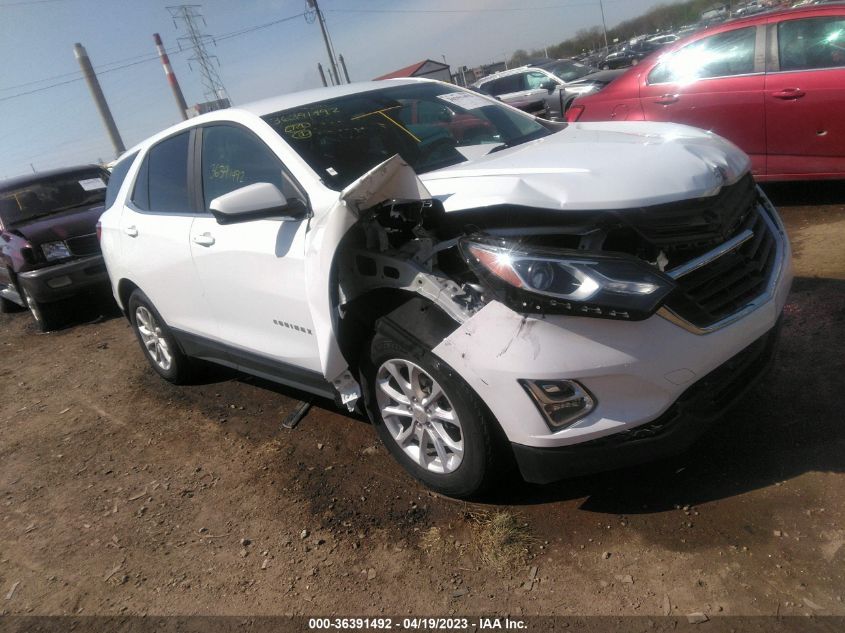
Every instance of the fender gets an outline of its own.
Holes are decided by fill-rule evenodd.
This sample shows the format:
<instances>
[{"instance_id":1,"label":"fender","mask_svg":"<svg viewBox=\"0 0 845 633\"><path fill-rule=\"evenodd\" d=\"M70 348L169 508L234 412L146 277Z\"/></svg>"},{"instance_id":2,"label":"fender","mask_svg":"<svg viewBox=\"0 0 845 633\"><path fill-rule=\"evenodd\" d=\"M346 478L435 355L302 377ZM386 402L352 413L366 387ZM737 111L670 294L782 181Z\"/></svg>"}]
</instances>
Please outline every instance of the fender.
<instances>
[{"instance_id":1,"label":"fender","mask_svg":"<svg viewBox=\"0 0 845 633\"><path fill-rule=\"evenodd\" d=\"M411 167L397 154L369 171L345 188L329 211L313 221L306 246L305 273L309 306L313 319L321 369L325 378L340 392L342 402L352 409L360 394L360 387L349 371L337 338L337 313L334 300L337 292L336 280L332 278L336 251L342 238L360 217L362 212L387 200L424 200L432 197Z\"/></svg>"}]
</instances>

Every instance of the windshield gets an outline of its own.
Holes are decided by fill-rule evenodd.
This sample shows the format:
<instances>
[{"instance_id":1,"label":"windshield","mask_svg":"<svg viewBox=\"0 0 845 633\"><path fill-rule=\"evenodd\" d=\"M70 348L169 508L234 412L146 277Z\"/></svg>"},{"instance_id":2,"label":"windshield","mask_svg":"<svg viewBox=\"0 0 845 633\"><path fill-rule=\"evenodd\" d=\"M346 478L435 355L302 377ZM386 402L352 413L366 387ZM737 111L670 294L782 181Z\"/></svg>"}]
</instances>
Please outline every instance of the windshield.
<instances>
[{"instance_id":1,"label":"windshield","mask_svg":"<svg viewBox=\"0 0 845 633\"><path fill-rule=\"evenodd\" d=\"M262 117L323 179L330 188L342 189L372 168L398 153L419 174L476 158L495 150L536 139L552 133L530 117L475 93L440 83L418 83L374 90L309 104Z\"/></svg>"},{"instance_id":2,"label":"windshield","mask_svg":"<svg viewBox=\"0 0 845 633\"><path fill-rule=\"evenodd\" d=\"M580 63L564 60L542 66L544 69L552 73L565 82L569 82L594 72L594 69L589 66Z\"/></svg>"},{"instance_id":3,"label":"windshield","mask_svg":"<svg viewBox=\"0 0 845 633\"><path fill-rule=\"evenodd\" d=\"M7 227L74 208L102 203L105 197L107 176L101 170L92 170L85 171L33 180L17 187L0 191L0 216Z\"/></svg>"}]
</instances>

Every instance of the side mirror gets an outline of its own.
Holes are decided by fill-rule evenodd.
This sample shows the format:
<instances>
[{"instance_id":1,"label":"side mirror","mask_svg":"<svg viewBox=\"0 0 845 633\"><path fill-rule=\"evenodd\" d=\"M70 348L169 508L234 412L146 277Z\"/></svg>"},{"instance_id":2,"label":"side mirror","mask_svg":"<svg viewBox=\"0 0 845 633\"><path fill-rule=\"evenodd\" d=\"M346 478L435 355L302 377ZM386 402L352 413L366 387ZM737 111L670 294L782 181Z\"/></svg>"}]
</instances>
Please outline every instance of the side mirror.
<instances>
[{"instance_id":1,"label":"side mirror","mask_svg":"<svg viewBox=\"0 0 845 633\"><path fill-rule=\"evenodd\" d=\"M306 204L298 199L287 200L283 193L273 183L259 182L237 189L213 199L210 204L210 210L219 224L223 225L272 218L284 221L299 221L310 217L310 212Z\"/></svg>"},{"instance_id":2,"label":"side mirror","mask_svg":"<svg viewBox=\"0 0 845 633\"><path fill-rule=\"evenodd\" d=\"M550 93L554 92L558 85L557 83L550 79L549 80L543 83L542 86L544 88Z\"/></svg>"}]
</instances>

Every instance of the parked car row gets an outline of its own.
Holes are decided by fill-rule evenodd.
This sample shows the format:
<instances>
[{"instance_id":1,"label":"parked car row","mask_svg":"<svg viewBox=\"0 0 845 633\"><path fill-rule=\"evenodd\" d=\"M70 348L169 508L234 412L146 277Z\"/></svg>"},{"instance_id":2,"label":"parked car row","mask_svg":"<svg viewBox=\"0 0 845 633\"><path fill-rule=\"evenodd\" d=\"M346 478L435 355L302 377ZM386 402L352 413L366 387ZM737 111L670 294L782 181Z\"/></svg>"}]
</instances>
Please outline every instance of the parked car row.
<instances>
[{"instance_id":1,"label":"parked car row","mask_svg":"<svg viewBox=\"0 0 845 633\"><path fill-rule=\"evenodd\" d=\"M623 74L600 92L578 98L566 113L567 121L649 121L682 123L702 128L730 139L751 157L753 173L760 181L820 178L845 179L845 117L841 116L845 99L845 2L796 8L727 22L680 41Z\"/></svg>"},{"instance_id":2,"label":"parked car row","mask_svg":"<svg viewBox=\"0 0 845 633\"><path fill-rule=\"evenodd\" d=\"M753 181L748 158L732 144L703 130L669 124L634 122L563 125L527 115L484 95L436 81L405 79L314 90L209 113L171 127L131 148L115 164L103 199L104 173L73 173L78 189L98 192L97 201L80 194L67 205L105 204L97 229L111 288L153 370L174 384L189 380L199 360L225 365L366 411L388 450L409 473L440 493L464 497L488 488L514 461L525 480L541 483L576 474L617 468L683 451L758 379L772 359L791 276L789 245L779 215ZM12 222L32 262L71 261L73 232L57 228L48 239L27 238L25 224ZM20 210L24 183L18 183L7 207Z\"/></svg>"},{"instance_id":3,"label":"parked car row","mask_svg":"<svg viewBox=\"0 0 845 633\"><path fill-rule=\"evenodd\" d=\"M659 50L663 47L676 41L681 38L676 34L662 34L650 37L642 36L635 38L611 51L598 62L598 66L604 70L624 68L636 65L646 57Z\"/></svg>"}]
</instances>

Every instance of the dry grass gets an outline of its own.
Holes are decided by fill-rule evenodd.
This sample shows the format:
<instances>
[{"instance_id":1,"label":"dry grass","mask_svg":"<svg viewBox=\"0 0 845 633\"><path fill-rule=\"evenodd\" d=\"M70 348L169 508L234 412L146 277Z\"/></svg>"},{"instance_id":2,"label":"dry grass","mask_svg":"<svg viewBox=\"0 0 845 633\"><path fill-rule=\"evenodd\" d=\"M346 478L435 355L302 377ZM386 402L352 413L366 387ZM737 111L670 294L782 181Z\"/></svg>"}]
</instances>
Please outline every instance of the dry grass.
<instances>
[{"instance_id":1,"label":"dry grass","mask_svg":"<svg viewBox=\"0 0 845 633\"><path fill-rule=\"evenodd\" d=\"M531 545L535 540L531 534L528 526L518 515L505 511L497 510L488 512L474 513L470 515L473 525L474 539L479 551L482 563L499 571L524 563Z\"/></svg>"},{"instance_id":2,"label":"dry grass","mask_svg":"<svg viewBox=\"0 0 845 633\"><path fill-rule=\"evenodd\" d=\"M443 550L445 545L445 541L443 537L441 529L438 527L431 527L423 533L419 543L420 548L430 553L438 552Z\"/></svg>"}]
</instances>

